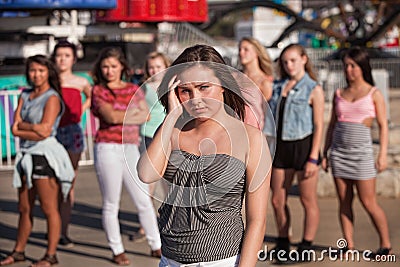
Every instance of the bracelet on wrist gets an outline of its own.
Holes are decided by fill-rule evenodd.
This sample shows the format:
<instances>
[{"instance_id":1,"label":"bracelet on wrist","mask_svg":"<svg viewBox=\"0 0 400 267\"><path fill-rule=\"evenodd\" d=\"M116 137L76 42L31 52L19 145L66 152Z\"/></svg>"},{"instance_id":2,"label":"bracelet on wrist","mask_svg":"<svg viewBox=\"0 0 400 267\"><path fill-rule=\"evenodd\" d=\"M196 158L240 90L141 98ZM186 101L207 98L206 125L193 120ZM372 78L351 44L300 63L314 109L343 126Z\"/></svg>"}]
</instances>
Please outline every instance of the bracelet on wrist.
<instances>
[{"instance_id":1,"label":"bracelet on wrist","mask_svg":"<svg viewBox=\"0 0 400 267\"><path fill-rule=\"evenodd\" d=\"M310 157L309 157L307 161L314 164L318 165L319 164L319 160L318 159L314 159Z\"/></svg>"}]
</instances>

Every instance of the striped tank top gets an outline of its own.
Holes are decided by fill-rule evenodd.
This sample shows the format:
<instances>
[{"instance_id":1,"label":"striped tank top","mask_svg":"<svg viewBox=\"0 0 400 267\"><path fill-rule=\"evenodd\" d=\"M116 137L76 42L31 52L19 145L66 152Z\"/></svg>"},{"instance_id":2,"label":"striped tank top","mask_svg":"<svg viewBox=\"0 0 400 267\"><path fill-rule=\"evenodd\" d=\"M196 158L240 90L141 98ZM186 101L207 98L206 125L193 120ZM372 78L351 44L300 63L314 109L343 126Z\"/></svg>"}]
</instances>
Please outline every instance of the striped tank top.
<instances>
[{"instance_id":1,"label":"striped tank top","mask_svg":"<svg viewBox=\"0 0 400 267\"><path fill-rule=\"evenodd\" d=\"M241 213L242 204L245 190L245 173L246 167L244 162L232 156L225 154L197 155L181 150L172 150L164 177L170 184L168 195L159 210L160 216L159 225L162 244L162 252L163 256L181 263L208 262L228 258L240 254L241 245L244 233L244 228Z\"/></svg>"}]
</instances>

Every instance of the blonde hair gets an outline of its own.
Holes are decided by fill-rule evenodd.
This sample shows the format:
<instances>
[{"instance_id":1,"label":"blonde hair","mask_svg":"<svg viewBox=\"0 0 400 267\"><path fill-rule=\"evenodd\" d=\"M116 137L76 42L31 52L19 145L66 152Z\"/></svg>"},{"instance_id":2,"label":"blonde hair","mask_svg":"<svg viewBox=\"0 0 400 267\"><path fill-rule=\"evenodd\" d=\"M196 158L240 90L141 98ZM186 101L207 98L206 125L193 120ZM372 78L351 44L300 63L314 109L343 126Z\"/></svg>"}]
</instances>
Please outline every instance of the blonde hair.
<instances>
[{"instance_id":1,"label":"blonde hair","mask_svg":"<svg viewBox=\"0 0 400 267\"><path fill-rule=\"evenodd\" d=\"M155 51L150 53L149 53L146 58L144 68L145 76L144 74L144 79L147 80L151 76L148 71L148 61L156 58L160 58L162 59L165 66L167 68L171 65L169 58L164 54L160 52Z\"/></svg>"},{"instance_id":2,"label":"blonde hair","mask_svg":"<svg viewBox=\"0 0 400 267\"><path fill-rule=\"evenodd\" d=\"M240 44L245 41L249 43L255 48L257 55L260 69L267 75L272 76L273 76L273 66L272 61L266 50L262 44L259 41L252 37L246 37L242 38L239 44Z\"/></svg>"}]
</instances>

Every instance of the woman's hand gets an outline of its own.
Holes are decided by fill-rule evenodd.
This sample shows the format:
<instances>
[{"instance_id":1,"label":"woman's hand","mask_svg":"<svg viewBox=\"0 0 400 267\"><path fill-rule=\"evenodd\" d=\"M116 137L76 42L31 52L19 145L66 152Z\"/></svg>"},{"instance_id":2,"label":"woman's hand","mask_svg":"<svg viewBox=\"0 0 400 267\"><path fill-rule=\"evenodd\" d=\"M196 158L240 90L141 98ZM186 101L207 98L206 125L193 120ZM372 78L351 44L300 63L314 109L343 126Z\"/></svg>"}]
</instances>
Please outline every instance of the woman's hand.
<instances>
[{"instance_id":1,"label":"woman's hand","mask_svg":"<svg viewBox=\"0 0 400 267\"><path fill-rule=\"evenodd\" d=\"M38 134L38 135L42 137L46 137L50 136L52 130L51 125L50 125L47 123L42 123L40 124L33 124L32 126L32 130Z\"/></svg>"},{"instance_id":2,"label":"woman's hand","mask_svg":"<svg viewBox=\"0 0 400 267\"><path fill-rule=\"evenodd\" d=\"M316 172L318 172L319 167L318 166L317 164L309 162L308 161L305 165L304 172L304 178L309 178L313 176Z\"/></svg>"},{"instance_id":3,"label":"woman's hand","mask_svg":"<svg viewBox=\"0 0 400 267\"><path fill-rule=\"evenodd\" d=\"M178 117L182 115L183 111L183 109L182 105L179 100L175 92L175 88L179 85L180 81L181 80L176 80L177 76L176 74L171 80L169 83L168 88L169 94L168 92L169 113L170 115L174 115Z\"/></svg>"},{"instance_id":4,"label":"woman's hand","mask_svg":"<svg viewBox=\"0 0 400 267\"><path fill-rule=\"evenodd\" d=\"M329 164L329 162L327 156L324 156L322 160L321 165L322 169L326 172L328 172Z\"/></svg>"},{"instance_id":5,"label":"woman's hand","mask_svg":"<svg viewBox=\"0 0 400 267\"><path fill-rule=\"evenodd\" d=\"M376 168L378 172L381 172L387 168L387 158L386 154L379 154L378 157L376 164Z\"/></svg>"}]
</instances>

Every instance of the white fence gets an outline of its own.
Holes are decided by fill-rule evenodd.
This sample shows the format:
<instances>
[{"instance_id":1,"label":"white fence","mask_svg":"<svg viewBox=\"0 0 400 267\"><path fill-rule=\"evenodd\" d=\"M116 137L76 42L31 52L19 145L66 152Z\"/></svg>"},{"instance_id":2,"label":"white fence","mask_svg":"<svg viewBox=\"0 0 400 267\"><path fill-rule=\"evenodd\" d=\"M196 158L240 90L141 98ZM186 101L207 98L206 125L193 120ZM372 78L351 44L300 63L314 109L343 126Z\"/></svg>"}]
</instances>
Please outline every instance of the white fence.
<instances>
[{"instance_id":1,"label":"white fence","mask_svg":"<svg viewBox=\"0 0 400 267\"><path fill-rule=\"evenodd\" d=\"M2 113L1 115L0 132L1 137L0 140L0 144L2 155L2 159L0 162L0 170L11 170L14 166L14 156L19 150L19 138L12 135L11 130L11 126L13 121L14 113L18 103L18 99L20 92L19 90L2 90L0 93L0 101L2 105L1 109ZM85 150L82 154L79 165L92 165L94 161L94 153L93 149L94 145L93 138L98 124L97 120L94 119L89 110L87 110L84 115L85 120L82 120L82 128L84 129L85 143Z\"/></svg>"}]
</instances>

